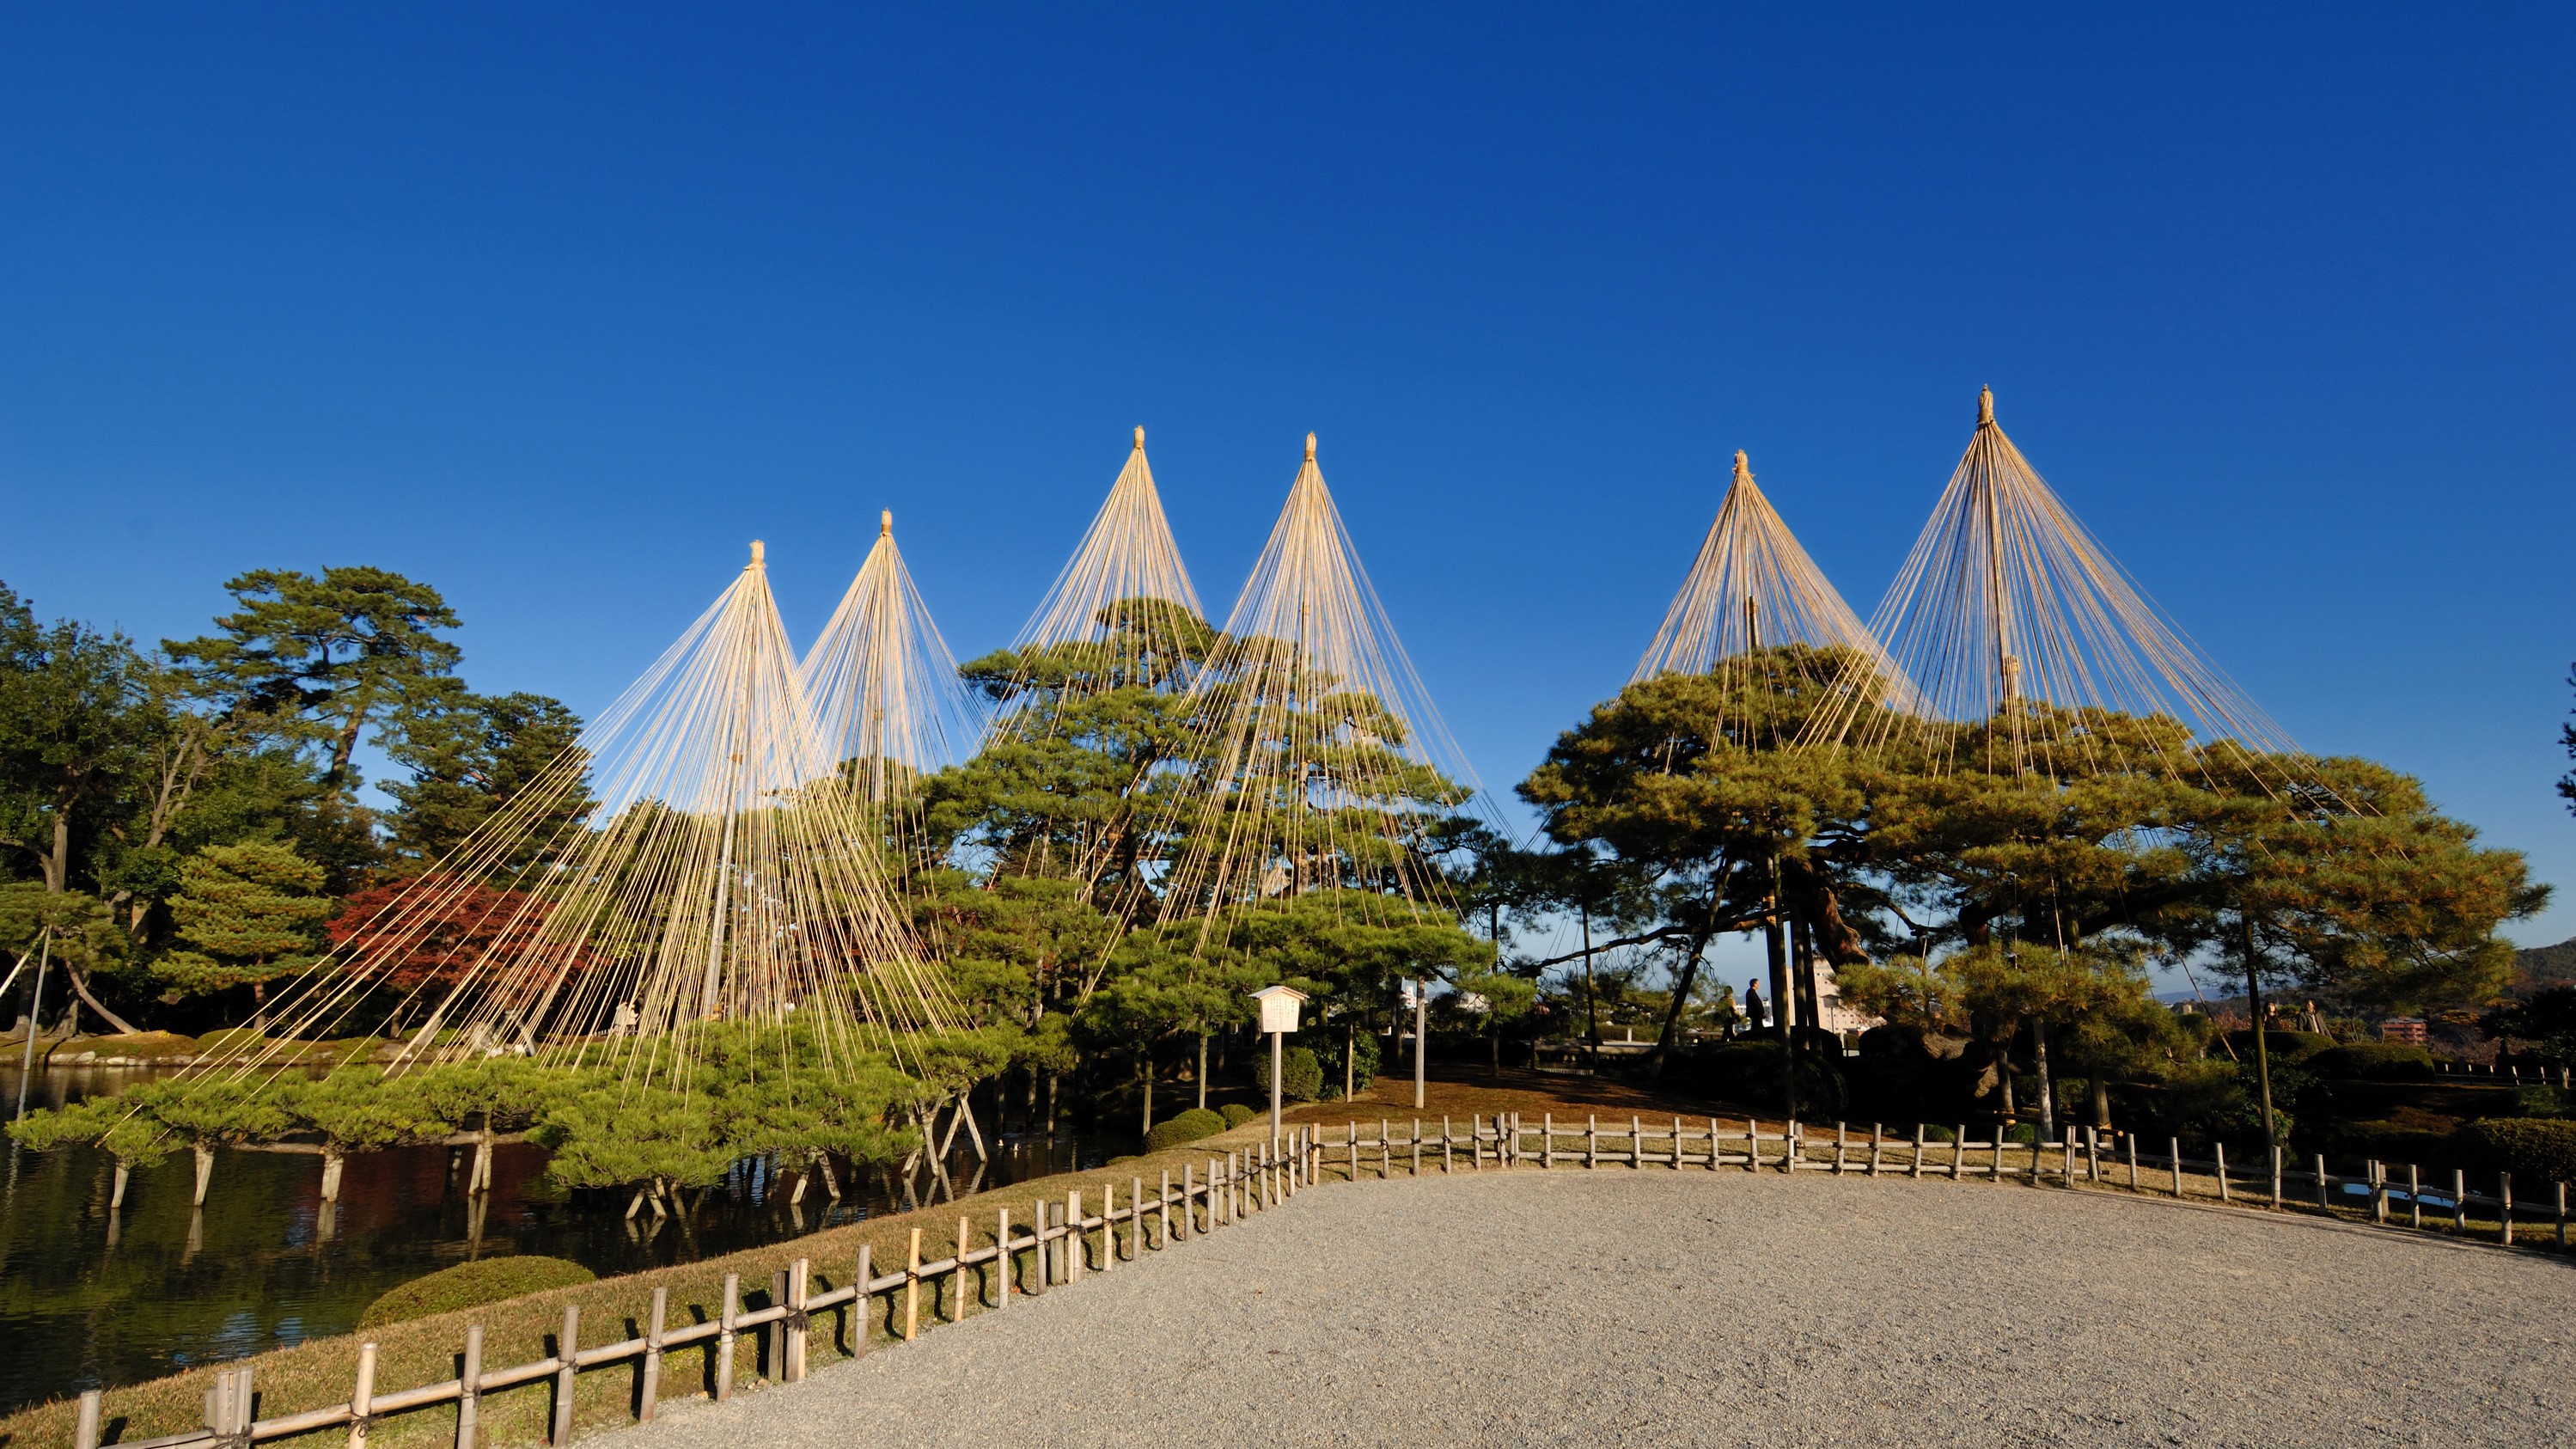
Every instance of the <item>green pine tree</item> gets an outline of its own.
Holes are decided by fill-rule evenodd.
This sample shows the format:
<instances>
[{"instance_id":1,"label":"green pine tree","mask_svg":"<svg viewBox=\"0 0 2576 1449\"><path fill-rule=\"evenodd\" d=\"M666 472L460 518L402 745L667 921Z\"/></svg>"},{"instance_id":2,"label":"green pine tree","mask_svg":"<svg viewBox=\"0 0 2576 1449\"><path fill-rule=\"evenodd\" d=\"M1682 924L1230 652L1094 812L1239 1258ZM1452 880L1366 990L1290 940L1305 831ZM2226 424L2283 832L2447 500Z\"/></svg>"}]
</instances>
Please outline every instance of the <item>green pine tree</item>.
<instances>
[{"instance_id":1,"label":"green pine tree","mask_svg":"<svg viewBox=\"0 0 2576 1449\"><path fill-rule=\"evenodd\" d=\"M310 966L319 951L318 926L333 911L333 902L321 894L326 872L285 844L250 842L203 849L183 864L180 891L171 904L179 938L190 948L171 952L153 966L154 974L164 983L166 1001L249 985L256 1003L264 1004L267 983Z\"/></svg>"}]
</instances>

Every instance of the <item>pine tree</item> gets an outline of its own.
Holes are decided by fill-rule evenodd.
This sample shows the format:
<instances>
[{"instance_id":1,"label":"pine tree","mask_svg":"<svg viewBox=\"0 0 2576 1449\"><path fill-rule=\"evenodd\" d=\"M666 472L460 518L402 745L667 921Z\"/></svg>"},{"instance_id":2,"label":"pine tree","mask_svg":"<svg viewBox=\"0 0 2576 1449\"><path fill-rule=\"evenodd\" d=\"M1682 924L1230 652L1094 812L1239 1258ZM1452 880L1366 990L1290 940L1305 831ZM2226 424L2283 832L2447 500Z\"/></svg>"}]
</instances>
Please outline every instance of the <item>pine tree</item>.
<instances>
[{"instance_id":1,"label":"pine tree","mask_svg":"<svg viewBox=\"0 0 2576 1449\"><path fill-rule=\"evenodd\" d=\"M464 696L448 708L407 721L389 746L388 755L411 772L412 779L383 786L400 807L390 823L394 853L412 869L425 869L443 862L483 822L533 787L547 792L532 820L513 832L509 849L476 860L479 875L496 883L517 879L531 862L563 849L562 832L585 821L596 806L585 785L558 786L558 775L584 762L564 758L577 747L583 721L561 702L542 695L515 693L498 697Z\"/></svg>"},{"instance_id":2,"label":"pine tree","mask_svg":"<svg viewBox=\"0 0 2576 1449\"><path fill-rule=\"evenodd\" d=\"M180 893L171 902L179 938L193 949L173 951L153 966L168 1001L248 985L256 1002L264 1003L267 983L311 966L318 950L317 927L333 911L333 903L320 893L326 872L284 844L251 842L203 849L183 864Z\"/></svg>"}]
</instances>

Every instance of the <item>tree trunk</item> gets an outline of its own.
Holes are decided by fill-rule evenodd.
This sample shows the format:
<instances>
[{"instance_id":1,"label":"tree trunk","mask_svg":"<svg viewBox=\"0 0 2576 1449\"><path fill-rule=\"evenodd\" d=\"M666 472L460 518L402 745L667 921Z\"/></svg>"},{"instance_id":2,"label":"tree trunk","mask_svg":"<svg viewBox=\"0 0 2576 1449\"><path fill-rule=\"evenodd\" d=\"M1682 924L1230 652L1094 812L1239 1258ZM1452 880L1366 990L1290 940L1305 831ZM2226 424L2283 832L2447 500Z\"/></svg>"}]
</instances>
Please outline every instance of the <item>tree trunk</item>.
<instances>
[{"instance_id":1,"label":"tree trunk","mask_svg":"<svg viewBox=\"0 0 2576 1449\"><path fill-rule=\"evenodd\" d=\"M1198 1048L1196 1078L1196 1107L1204 1111L1207 1103L1209 1038L1206 1032L1198 1034Z\"/></svg>"},{"instance_id":2,"label":"tree trunk","mask_svg":"<svg viewBox=\"0 0 2576 1449\"><path fill-rule=\"evenodd\" d=\"M2054 1141L2056 1137L2054 1092L2048 1050L2047 1030L2044 1019L2033 1020L2034 1056L2040 1117L2040 1129L2043 1141Z\"/></svg>"},{"instance_id":3,"label":"tree trunk","mask_svg":"<svg viewBox=\"0 0 2576 1449\"><path fill-rule=\"evenodd\" d=\"M88 989L79 971L66 965L66 973L80 999L85 1002L104 1019L122 1033L135 1034L138 1029L104 1006Z\"/></svg>"},{"instance_id":4,"label":"tree trunk","mask_svg":"<svg viewBox=\"0 0 2576 1449\"><path fill-rule=\"evenodd\" d=\"M2097 1130L2106 1132L2111 1130L2110 1101L2105 1076L2097 1069L2091 1079L2091 1102L2093 1125Z\"/></svg>"},{"instance_id":5,"label":"tree trunk","mask_svg":"<svg viewBox=\"0 0 2576 1449\"><path fill-rule=\"evenodd\" d=\"M1679 1040L1681 1016L1687 1004L1709 937L1705 932L1695 934L1688 943L1689 951L1682 965L1661 1033L1650 1054L1649 1080L1660 1080L1671 1052Z\"/></svg>"},{"instance_id":6,"label":"tree trunk","mask_svg":"<svg viewBox=\"0 0 2576 1449\"><path fill-rule=\"evenodd\" d=\"M1142 1082L1142 1107L1140 1136L1151 1133L1152 1123L1154 1074L1150 1051L1140 1054L1140 1074Z\"/></svg>"},{"instance_id":7,"label":"tree trunk","mask_svg":"<svg viewBox=\"0 0 2576 1449\"><path fill-rule=\"evenodd\" d=\"M78 799L76 792L70 798L58 800L53 822L51 848L44 862L44 885L47 893L58 894L67 890L67 884L71 807Z\"/></svg>"},{"instance_id":8,"label":"tree trunk","mask_svg":"<svg viewBox=\"0 0 2576 1449\"><path fill-rule=\"evenodd\" d=\"M2264 1016L2264 1006L2259 987L2258 950L2254 927L2250 917L2240 914L2249 1009L2251 1015L2256 1051L2262 1125L2267 1153L2277 1148L2268 1053L2268 1036Z\"/></svg>"}]
</instances>

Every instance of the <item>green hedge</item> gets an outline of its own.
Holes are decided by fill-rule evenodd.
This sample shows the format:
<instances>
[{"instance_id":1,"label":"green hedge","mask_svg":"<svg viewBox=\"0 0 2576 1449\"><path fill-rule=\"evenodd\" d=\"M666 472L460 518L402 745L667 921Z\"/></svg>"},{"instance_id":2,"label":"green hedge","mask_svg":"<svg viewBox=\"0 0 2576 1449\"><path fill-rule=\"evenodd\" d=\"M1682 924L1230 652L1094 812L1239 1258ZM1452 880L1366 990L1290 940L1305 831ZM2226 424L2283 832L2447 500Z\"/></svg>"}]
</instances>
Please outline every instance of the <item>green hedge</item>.
<instances>
[{"instance_id":1,"label":"green hedge","mask_svg":"<svg viewBox=\"0 0 2576 1449\"><path fill-rule=\"evenodd\" d=\"M1288 1047L1283 1055L1282 1092L1286 1099L1302 1102L1318 1101L1323 1095L1323 1071L1316 1052L1310 1047ZM1256 1084L1265 1095L1270 1089L1270 1062L1264 1054L1256 1060Z\"/></svg>"},{"instance_id":2,"label":"green hedge","mask_svg":"<svg viewBox=\"0 0 2576 1449\"><path fill-rule=\"evenodd\" d=\"M2576 1121L2556 1119L2511 1119L2489 1118L2468 1123L2452 1135L2453 1150L2463 1163L2489 1171L2511 1172L2526 1193L2536 1193L2544 1183L2576 1182Z\"/></svg>"},{"instance_id":3,"label":"green hedge","mask_svg":"<svg viewBox=\"0 0 2576 1449\"><path fill-rule=\"evenodd\" d=\"M527 1255L500 1257L457 1265L408 1282L381 1296L365 1310L357 1326L363 1330L510 1299L526 1294L594 1281L595 1274L575 1262L551 1257Z\"/></svg>"},{"instance_id":4,"label":"green hedge","mask_svg":"<svg viewBox=\"0 0 2576 1449\"><path fill-rule=\"evenodd\" d=\"M2353 1078L2387 1080L2431 1078L2434 1074L2434 1059L2424 1047L2396 1042L2367 1042L2335 1047L2318 1053L2301 1064L2313 1075L2324 1078Z\"/></svg>"},{"instance_id":5,"label":"green hedge","mask_svg":"<svg viewBox=\"0 0 2576 1449\"><path fill-rule=\"evenodd\" d=\"M1192 1108L1155 1125L1146 1135L1146 1147L1149 1152L1157 1152L1216 1134L1226 1129L1228 1124L1225 1117L1218 1112L1202 1108Z\"/></svg>"},{"instance_id":6,"label":"green hedge","mask_svg":"<svg viewBox=\"0 0 2576 1449\"><path fill-rule=\"evenodd\" d=\"M1265 1114L1251 1107L1237 1103L1223 1106L1222 1115L1228 1128L1241 1126Z\"/></svg>"}]
</instances>

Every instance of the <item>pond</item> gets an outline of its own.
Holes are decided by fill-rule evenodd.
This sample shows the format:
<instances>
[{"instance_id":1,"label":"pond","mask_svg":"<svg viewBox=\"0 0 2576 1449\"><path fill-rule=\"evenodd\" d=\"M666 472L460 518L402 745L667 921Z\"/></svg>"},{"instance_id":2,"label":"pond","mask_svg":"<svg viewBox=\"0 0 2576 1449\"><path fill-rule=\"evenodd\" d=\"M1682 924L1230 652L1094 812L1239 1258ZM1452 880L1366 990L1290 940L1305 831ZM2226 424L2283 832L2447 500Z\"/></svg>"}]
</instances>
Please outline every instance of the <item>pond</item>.
<instances>
[{"instance_id":1,"label":"pond","mask_svg":"<svg viewBox=\"0 0 2576 1449\"><path fill-rule=\"evenodd\" d=\"M368 1303L399 1283L462 1260L529 1252L572 1259L603 1275L681 1263L785 1239L951 1195L924 1169L908 1185L890 1171L859 1174L836 1203L814 1188L794 1207L763 1162L747 1161L688 1214L626 1220L624 1197L598 1193L551 1201L539 1181L547 1154L534 1146L504 1144L495 1150L492 1192L479 1204L463 1190L471 1155L440 1146L392 1150L349 1158L333 1220L322 1221L318 1156L250 1151L220 1152L205 1208L192 1209L193 1168L186 1152L133 1176L121 1214L109 1214L112 1160L89 1148L27 1154L11 1144L0 1197L0 1383L0 1412L93 1387L112 1386L351 1330ZM987 1164L961 1149L948 1163L956 1194L1096 1165L1133 1148L1132 1139L1066 1134L995 1140ZM152 1075L139 1069L40 1069L30 1089L30 1109L121 1090ZM0 1071L0 1114L16 1099L15 1070Z\"/></svg>"}]
</instances>

